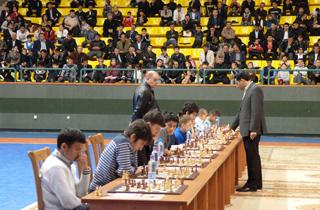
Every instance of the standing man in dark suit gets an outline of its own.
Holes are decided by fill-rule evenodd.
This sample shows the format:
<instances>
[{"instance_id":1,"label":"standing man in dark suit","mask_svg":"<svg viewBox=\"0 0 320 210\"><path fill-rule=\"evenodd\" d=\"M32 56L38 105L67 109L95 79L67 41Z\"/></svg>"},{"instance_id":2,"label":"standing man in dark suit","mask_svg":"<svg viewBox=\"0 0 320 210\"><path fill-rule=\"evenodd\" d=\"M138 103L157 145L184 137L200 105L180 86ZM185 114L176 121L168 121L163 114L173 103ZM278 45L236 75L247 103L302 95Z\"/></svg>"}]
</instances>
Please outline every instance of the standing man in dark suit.
<instances>
[{"instance_id":1,"label":"standing man in dark suit","mask_svg":"<svg viewBox=\"0 0 320 210\"><path fill-rule=\"evenodd\" d=\"M53 3L51 2L48 3L48 8L45 12L45 13L47 16L50 21L51 19L51 21L53 24L54 25L58 22L60 17L61 17L61 13L56 9L58 8L55 8Z\"/></svg>"},{"instance_id":2,"label":"standing man in dark suit","mask_svg":"<svg viewBox=\"0 0 320 210\"><path fill-rule=\"evenodd\" d=\"M250 75L246 72L241 72L235 77L238 82L238 87L244 92L240 106L240 110L231 126L224 131L230 130L230 128L234 130L240 125L240 133L243 139L246 155L248 175L248 179L245 185L237 190L239 192L254 192L262 188L262 181L261 162L259 152L259 144L261 135L266 132L266 124L264 114L264 97L262 89L257 86L250 79Z\"/></svg>"}]
</instances>

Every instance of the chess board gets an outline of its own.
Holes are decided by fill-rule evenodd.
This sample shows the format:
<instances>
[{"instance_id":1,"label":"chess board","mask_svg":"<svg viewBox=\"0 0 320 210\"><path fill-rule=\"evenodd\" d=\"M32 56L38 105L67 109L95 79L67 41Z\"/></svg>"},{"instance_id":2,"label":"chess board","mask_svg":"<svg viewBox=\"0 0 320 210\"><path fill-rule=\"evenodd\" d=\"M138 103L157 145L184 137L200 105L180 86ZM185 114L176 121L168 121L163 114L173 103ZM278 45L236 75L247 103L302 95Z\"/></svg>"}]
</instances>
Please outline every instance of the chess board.
<instances>
[{"instance_id":1,"label":"chess board","mask_svg":"<svg viewBox=\"0 0 320 210\"><path fill-rule=\"evenodd\" d=\"M160 166L169 167L193 167L204 168L210 163L211 159L207 159L199 158L198 159L194 158L189 158L173 157L168 158L168 159L160 161Z\"/></svg>"},{"instance_id":2,"label":"chess board","mask_svg":"<svg viewBox=\"0 0 320 210\"><path fill-rule=\"evenodd\" d=\"M218 153L218 151L214 150L208 150L210 149L200 151L200 150L195 149L191 149L185 148L184 150L180 150L172 151L172 157L189 158L198 158L213 159L217 157Z\"/></svg>"},{"instance_id":3,"label":"chess board","mask_svg":"<svg viewBox=\"0 0 320 210\"><path fill-rule=\"evenodd\" d=\"M157 173L156 178L159 179L165 179L169 177L171 179L176 179L193 180L200 174L198 173L200 172L196 171L196 168L186 167L159 167ZM148 175L145 174L137 176L137 178L147 178L147 176Z\"/></svg>"},{"instance_id":4,"label":"chess board","mask_svg":"<svg viewBox=\"0 0 320 210\"><path fill-rule=\"evenodd\" d=\"M182 194L187 187L187 185L186 185L179 180L165 179L158 179L154 180L154 182L149 184L147 179L130 179L127 184L124 183L120 184L107 192L110 193L133 193L154 194L166 194L177 195Z\"/></svg>"}]
</instances>

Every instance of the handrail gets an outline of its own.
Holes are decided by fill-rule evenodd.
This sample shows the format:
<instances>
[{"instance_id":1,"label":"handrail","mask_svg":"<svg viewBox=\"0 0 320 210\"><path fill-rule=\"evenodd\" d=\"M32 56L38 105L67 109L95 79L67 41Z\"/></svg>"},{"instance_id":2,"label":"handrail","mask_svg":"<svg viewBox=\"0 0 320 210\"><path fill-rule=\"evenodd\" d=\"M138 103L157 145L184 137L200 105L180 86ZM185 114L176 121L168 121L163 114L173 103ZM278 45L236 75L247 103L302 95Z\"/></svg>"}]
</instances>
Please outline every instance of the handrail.
<instances>
[{"instance_id":1,"label":"handrail","mask_svg":"<svg viewBox=\"0 0 320 210\"><path fill-rule=\"evenodd\" d=\"M166 72L179 71L183 72L190 71L193 73L196 78L196 83L200 84L200 78L202 77L202 81L201 83L205 84L206 83L207 75L208 72L229 72L227 73L234 71L240 72L249 70L254 72L255 73L256 73L263 70L261 69L137 69L119 68L84 68L79 71L76 71L80 73L79 78L79 82L81 83L83 79L83 72L86 71L108 71L112 70L125 71L133 71L134 83L138 83L137 76L137 74L138 70L142 71L145 70L151 70L159 72ZM36 67L28 68L22 68L18 69L12 68L0 67L1 71L5 70L9 70L14 72L14 82L18 82L16 77L16 73L19 72L19 80L23 82L23 71L25 70L36 71L34 70L56 71L60 71L65 69L63 68L34 68ZM267 74L268 78L268 84L270 84L271 71L279 72L280 71L288 71L290 74L295 71L320 72L320 69L307 69L303 70L297 69L269 69ZM263 77L259 79L263 80Z\"/></svg>"}]
</instances>

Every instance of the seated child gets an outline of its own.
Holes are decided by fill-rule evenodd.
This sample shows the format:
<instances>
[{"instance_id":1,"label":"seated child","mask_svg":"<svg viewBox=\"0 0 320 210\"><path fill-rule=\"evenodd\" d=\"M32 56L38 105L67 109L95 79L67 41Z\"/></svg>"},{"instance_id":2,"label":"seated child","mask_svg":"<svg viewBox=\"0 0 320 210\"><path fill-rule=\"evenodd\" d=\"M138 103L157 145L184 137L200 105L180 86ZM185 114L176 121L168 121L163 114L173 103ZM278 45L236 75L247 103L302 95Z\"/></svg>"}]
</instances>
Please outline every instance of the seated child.
<instances>
[{"instance_id":1,"label":"seated child","mask_svg":"<svg viewBox=\"0 0 320 210\"><path fill-rule=\"evenodd\" d=\"M186 136L187 132L190 128L190 131L192 126L192 121L190 117L191 116L185 115L181 117L179 121L179 127L175 129L174 134L174 136L176 140L175 144L181 144L185 142L186 140Z\"/></svg>"},{"instance_id":2,"label":"seated child","mask_svg":"<svg viewBox=\"0 0 320 210\"><path fill-rule=\"evenodd\" d=\"M208 113L206 109L201 108L200 110L199 108L199 112L198 115L195 120L195 132L198 134L205 131L206 123L208 122L206 122L208 115Z\"/></svg>"},{"instance_id":3,"label":"seated child","mask_svg":"<svg viewBox=\"0 0 320 210\"><path fill-rule=\"evenodd\" d=\"M90 193L95 190L97 186L102 186L122 176L123 172L128 172L130 175L135 174L139 174L143 171L143 167L138 167L137 158L137 152L143 149L145 145L151 144L153 140L152 137L151 130L148 124L141 119L138 119L129 125L129 129L125 130L124 134L117 136L107 145L102 154L99 160L95 174L89 188Z\"/></svg>"}]
</instances>

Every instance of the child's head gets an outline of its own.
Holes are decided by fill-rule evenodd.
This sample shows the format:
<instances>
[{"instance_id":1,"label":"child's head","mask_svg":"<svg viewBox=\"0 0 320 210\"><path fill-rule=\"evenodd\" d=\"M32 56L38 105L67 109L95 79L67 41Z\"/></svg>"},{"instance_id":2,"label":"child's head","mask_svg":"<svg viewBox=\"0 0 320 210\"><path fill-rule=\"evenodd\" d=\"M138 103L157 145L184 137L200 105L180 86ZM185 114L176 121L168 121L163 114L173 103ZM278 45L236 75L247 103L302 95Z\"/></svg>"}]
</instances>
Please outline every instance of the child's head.
<instances>
[{"instance_id":1,"label":"child's head","mask_svg":"<svg viewBox=\"0 0 320 210\"><path fill-rule=\"evenodd\" d=\"M174 131L176 128L179 122L179 119L176 114L175 114L171 112L170 113L166 113L164 114L165 124L165 128L168 135L173 135Z\"/></svg>"},{"instance_id":2,"label":"child's head","mask_svg":"<svg viewBox=\"0 0 320 210\"><path fill-rule=\"evenodd\" d=\"M150 128L148 124L144 120L140 119L138 119L130 124L128 128L128 129L125 130L124 134L129 140L132 146L134 151L137 151L142 150L145 145L147 145L151 144L152 140L152 137Z\"/></svg>"},{"instance_id":3,"label":"child's head","mask_svg":"<svg viewBox=\"0 0 320 210\"><path fill-rule=\"evenodd\" d=\"M192 121L194 121L195 118L199 111L199 109L197 105L198 104L196 104L193 102L188 102L186 103L185 103L182 109L182 115L186 115L190 116Z\"/></svg>"},{"instance_id":4,"label":"child's head","mask_svg":"<svg viewBox=\"0 0 320 210\"><path fill-rule=\"evenodd\" d=\"M206 120L206 119L208 115L208 113L206 109L202 108L200 109L199 110L198 116L202 121Z\"/></svg>"},{"instance_id":5,"label":"child's head","mask_svg":"<svg viewBox=\"0 0 320 210\"><path fill-rule=\"evenodd\" d=\"M191 117L187 115L183 115L180 119L179 122L179 126L182 131L182 132L186 133L188 129L190 129L192 126L192 121Z\"/></svg>"},{"instance_id":6,"label":"child's head","mask_svg":"<svg viewBox=\"0 0 320 210\"><path fill-rule=\"evenodd\" d=\"M164 118L160 111L159 111L155 109L150 111L144 115L143 120L149 124L151 131L153 137L155 137L159 136L161 128L161 127L165 127L165 123Z\"/></svg>"},{"instance_id":7,"label":"child's head","mask_svg":"<svg viewBox=\"0 0 320 210\"><path fill-rule=\"evenodd\" d=\"M104 64L104 60L103 57L98 57L100 58L97 58L99 65L103 65Z\"/></svg>"},{"instance_id":8,"label":"child's head","mask_svg":"<svg viewBox=\"0 0 320 210\"><path fill-rule=\"evenodd\" d=\"M215 122L218 115L219 117L220 115L220 113L219 112L215 110L211 110L209 113L209 119L211 122Z\"/></svg>"}]
</instances>

